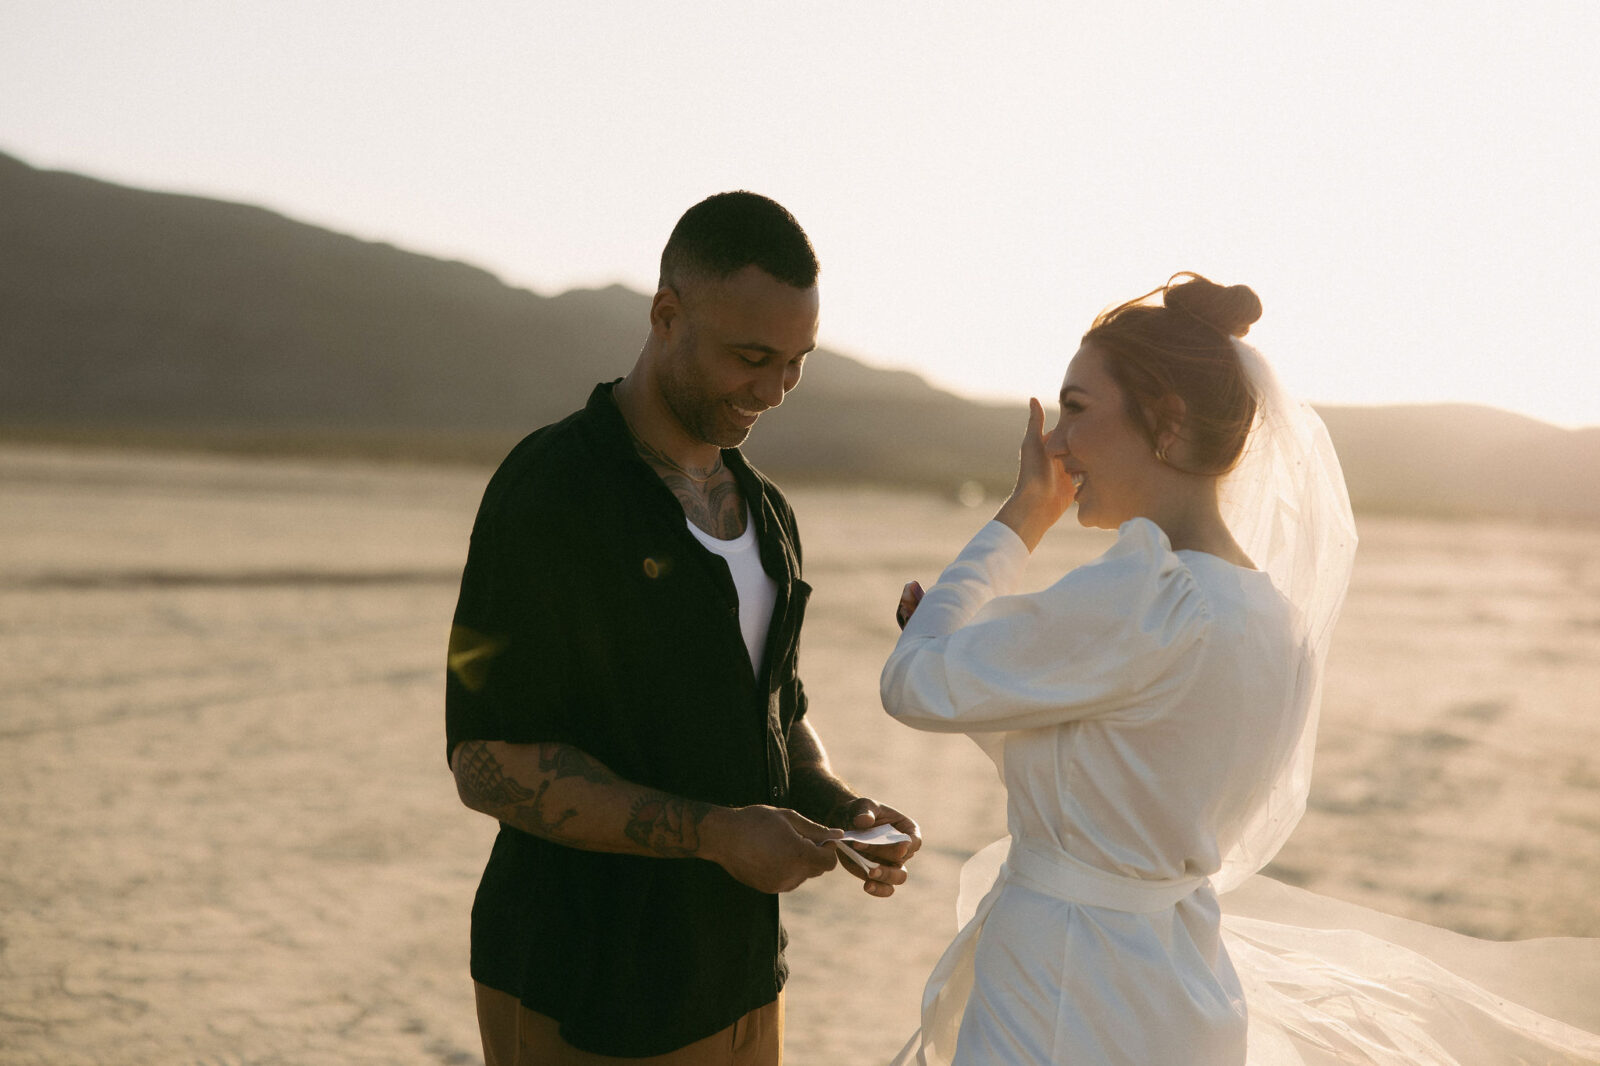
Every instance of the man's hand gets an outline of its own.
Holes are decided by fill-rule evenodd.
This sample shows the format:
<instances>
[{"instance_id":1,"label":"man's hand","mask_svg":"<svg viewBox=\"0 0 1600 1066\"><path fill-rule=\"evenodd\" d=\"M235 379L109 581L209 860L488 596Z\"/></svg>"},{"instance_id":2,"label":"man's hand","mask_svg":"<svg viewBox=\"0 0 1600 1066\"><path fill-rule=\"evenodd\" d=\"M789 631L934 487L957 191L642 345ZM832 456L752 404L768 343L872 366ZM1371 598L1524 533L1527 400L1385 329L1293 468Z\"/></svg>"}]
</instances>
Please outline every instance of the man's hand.
<instances>
[{"instance_id":1,"label":"man's hand","mask_svg":"<svg viewBox=\"0 0 1600 1066\"><path fill-rule=\"evenodd\" d=\"M851 829L867 829L880 825L889 825L913 838L910 842L892 845L871 846L854 843L843 843L829 847L851 847L880 865L869 873L853 863L842 864L851 874L864 882L864 891L879 898L891 897L896 886L905 883L907 876L903 867L922 845L919 827L911 818L892 808L865 797L857 797L835 807L826 820L830 825Z\"/></svg>"},{"instance_id":2,"label":"man's hand","mask_svg":"<svg viewBox=\"0 0 1600 1066\"><path fill-rule=\"evenodd\" d=\"M701 857L715 861L739 882L765 893L789 892L806 880L829 871L839 860L830 841L842 836L840 831L817 824L792 810L761 805L738 808L713 808L701 825Z\"/></svg>"}]
</instances>

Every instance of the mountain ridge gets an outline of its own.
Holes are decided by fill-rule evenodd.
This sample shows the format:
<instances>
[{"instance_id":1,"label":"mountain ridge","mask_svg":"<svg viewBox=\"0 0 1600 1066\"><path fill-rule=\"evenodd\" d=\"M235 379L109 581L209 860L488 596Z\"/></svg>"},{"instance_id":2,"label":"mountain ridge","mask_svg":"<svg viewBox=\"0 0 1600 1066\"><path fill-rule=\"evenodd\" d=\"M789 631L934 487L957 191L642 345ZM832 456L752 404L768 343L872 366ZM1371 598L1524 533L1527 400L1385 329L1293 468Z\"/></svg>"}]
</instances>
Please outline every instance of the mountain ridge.
<instances>
[{"instance_id":1,"label":"mountain ridge","mask_svg":"<svg viewBox=\"0 0 1600 1066\"><path fill-rule=\"evenodd\" d=\"M0 152L0 432L10 437L278 451L377 454L490 461L526 432L580 407L594 383L625 374L643 341L649 297L616 284L546 296L515 287L480 267L334 232L252 205L123 186L75 173L41 170ZM1544 519L1600 520L1600 429L1569 430L1494 408L1452 404L1385 407L1319 407L1339 450L1357 508L1448 515L1513 514ZM809 358L803 386L764 419L746 449L754 462L780 476L937 488L948 492L969 480L1003 492L1012 478L1024 407L971 401L937 389L913 372L875 368L836 351L820 350Z\"/></svg>"}]
</instances>

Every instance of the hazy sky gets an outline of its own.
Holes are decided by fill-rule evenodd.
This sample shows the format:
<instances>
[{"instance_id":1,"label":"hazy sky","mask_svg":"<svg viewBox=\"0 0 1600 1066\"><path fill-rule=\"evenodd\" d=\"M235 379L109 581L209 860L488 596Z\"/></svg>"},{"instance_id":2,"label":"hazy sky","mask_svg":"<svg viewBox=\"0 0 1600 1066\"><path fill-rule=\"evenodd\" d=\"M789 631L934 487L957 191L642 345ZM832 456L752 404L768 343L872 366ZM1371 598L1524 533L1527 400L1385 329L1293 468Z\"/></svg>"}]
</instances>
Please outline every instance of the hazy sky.
<instances>
[{"instance_id":1,"label":"hazy sky","mask_svg":"<svg viewBox=\"0 0 1600 1066\"><path fill-rule=\"evenodd\" d=\"M823 264L823 342L876 364L908 367L969 396L1050 396L1093 313L1188 269L1255 286L1267 310L1254 338L1294 388L1325 403L1465 401L1500 406L1567 425L1600 424L1600 120L1600 3L1096 3L491 3L22 0L0 12L0 148L33 163L146 186L256 202L309 222L476 264L544 293L617 281L649 291L661 244L681 211L712 191L748 187L783 201L809 230Z\"/></svg>"}]
</instances>

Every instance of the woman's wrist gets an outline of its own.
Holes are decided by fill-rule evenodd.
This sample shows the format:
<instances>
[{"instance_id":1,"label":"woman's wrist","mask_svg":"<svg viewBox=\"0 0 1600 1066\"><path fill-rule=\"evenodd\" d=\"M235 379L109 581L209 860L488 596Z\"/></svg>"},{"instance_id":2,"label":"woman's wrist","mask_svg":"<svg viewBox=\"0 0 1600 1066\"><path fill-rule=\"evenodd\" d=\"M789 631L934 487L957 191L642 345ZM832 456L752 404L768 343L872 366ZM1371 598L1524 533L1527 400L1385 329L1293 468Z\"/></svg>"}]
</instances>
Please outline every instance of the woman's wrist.
<instances>
[{"instance_id":1,"label":"woman's wrist","mask_svg":"<svg viewBox=\"0 0 1600 1066\"><path fill-rule=\"evenodd\" d=\"M995 519L1013 530L1031 554L1045 535L1060 515L1051 513L1051 509L1021 493L1014 491L995 515Z\"/></svg>"}]
</instances>

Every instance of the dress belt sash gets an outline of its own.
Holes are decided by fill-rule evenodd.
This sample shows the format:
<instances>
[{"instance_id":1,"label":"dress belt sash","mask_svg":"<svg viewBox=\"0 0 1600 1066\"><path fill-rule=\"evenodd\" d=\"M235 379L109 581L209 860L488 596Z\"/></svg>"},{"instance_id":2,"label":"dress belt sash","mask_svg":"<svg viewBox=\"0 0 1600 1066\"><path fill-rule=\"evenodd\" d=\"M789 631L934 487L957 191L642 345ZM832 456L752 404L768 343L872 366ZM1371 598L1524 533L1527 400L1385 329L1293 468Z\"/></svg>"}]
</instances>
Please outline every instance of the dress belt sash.
<instances>
[{"instance_id":1,"label":"dress belt sash","mask_svg":"<svg viewBox=\"0 0 1600 1066\"><path fill-rule=\"evenodd\" d=\"M1136 914L1154 913L1174 905L1210 882L1205 876L1162 880L1125 877L1093 867L1059 850L1044 851L1024 845L1020 840L1013 839L1006 860L1007 871L1001 873L1018 884L1056 899Z\"/></svg>"}]
</instances>

